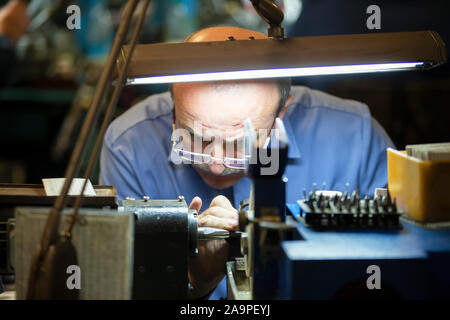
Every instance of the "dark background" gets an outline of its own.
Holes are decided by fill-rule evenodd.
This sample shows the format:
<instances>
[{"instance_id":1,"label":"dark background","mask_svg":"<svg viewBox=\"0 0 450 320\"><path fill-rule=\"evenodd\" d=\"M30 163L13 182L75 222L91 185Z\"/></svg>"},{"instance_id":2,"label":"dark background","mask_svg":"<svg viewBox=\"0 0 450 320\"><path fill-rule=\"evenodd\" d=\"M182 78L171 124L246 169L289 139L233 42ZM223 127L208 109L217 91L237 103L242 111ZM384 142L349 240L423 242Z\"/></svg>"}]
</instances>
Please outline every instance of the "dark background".
<instances>
[{"instance_id":1,"label":"dark background","mask_svg":"<svg viewBox=\"0 0 450 320\"><path fill-rule=\"evenodd\" d=\"M294 83L303 84L345 98L358 100L368 104L373 115L383 126L399 149L403 149L408 144L450 141L450 72L449 63L437 68L422 72L407 71L407 72L312 77L307 79L295 79ZM405 0L385 1L348 0L344 1L322 0L304 0L302 15L289 31L289 36L317 36L321 35L430 30L436 30L446 43L450 43L450 26L448 14L448 1L441 0L429 1L411 1ZM377 4L381 10L381 30L367 30L366 21L369 16L366 12L367 6Z\"/></svg>"},{"instance_id":2,"label":"dark background","mask_svg":"<svg viewBox=\"0 0 450 320\"><path fill-rule=\"evenodd\" d=\"M31 30L23 42L18 45L19 62L13 81L6 87L0 89L0 182L31 183L41 183L42 178L63 176L81 125L90 102L114 32L120 20L120 9L124 1L80 1L64 1L48 22L36 30ZM385 129L400 150L408 144L450 141L450 114L449 107L450 83L449 64L429 71L327 76L293 79L293 83L304 85L336 95L343 98L358 100L367 104L373 115ZM301 13L298 21L285 27L288 36L307 36L423 30L437 30L446 44L450 42L450 27L447 1L441 0L427 1L303 0ZM233 25L266 31L264 23L253 25L248 21L234 18L241 13L249 14L248 1L234 0L225 1L201 0L155 0L139 41L144 43L180 40L196 29L214 25ZM167 90L167 85L128 87L124 89L118 107L117 116L147 95ZM81 6L83 26L80 32L68 31L65 25L67 15L64 8L76 2ZM367 30L367 6L377 4L381 10L381 30ZM91 3L101 5L102 19L86 19L89 13L98 14L98 8ZM97 31L98 37L97 46L87 45L86 39ZM174 7L184 5L184 16L174 18ZM91 179L96 184L98 175L98 166Z\"/></svg>"}]
</instances>

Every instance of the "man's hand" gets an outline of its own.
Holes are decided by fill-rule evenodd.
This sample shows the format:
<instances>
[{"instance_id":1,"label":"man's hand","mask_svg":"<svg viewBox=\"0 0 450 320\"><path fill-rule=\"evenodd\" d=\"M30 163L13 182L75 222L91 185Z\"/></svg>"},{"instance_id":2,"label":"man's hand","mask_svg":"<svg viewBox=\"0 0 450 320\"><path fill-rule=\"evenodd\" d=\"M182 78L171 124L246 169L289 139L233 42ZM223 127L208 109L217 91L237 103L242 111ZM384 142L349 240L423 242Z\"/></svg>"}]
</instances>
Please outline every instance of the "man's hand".
<instances>
[{"instance_id":1,"label":"man's hand","mask_svg":"<svg viewBox=\"0 0 450 320\"><path fill-rule=\"evenodd\" d=\"M210 227L224 229L231 231L237 230L238 226L238 213L227 198L223 196L216 196L212 201L208 209L206 210L198 216L198 227ZM196 206L201 205L201 200L199 197L195 197L191 203L191 208L196 209L192 206Z\"/></svg>"},{"instance_id":2,"label":"man's hand","mask_svg":"<svg viewBox=\"0 0 450 320\"><path fill-rule=\"evenodd\" d=\"M229 246L227 242L223 240L213 240L199 241L198 246L199 253L196 258L191 261L189 268L189 278L194 290L191 295L192 298L199 298L204 296L213 290L221 280L225 273L225 264L228 258L229 252ZM224 229L231 231L237 230L238 226L238 213L227 198L223 196L217 196L212 201L209 207L198 216L198 227L210 227ZM195 197L188 208L200 211L202 205L202 201L199 197Z\"/></svg>"},{"instance_id":3,"label":"man's hand","mask_svg":"<svg viewBox=\"0 0 450 320\"><path fill-rule=\"evenodd\" d=\"M29 23L29 19L26 14L27 4L20 0L10 0L7 5L0 9L0 35L7 37L15 44L27 30Z\"/></svg>"}]
</instances>

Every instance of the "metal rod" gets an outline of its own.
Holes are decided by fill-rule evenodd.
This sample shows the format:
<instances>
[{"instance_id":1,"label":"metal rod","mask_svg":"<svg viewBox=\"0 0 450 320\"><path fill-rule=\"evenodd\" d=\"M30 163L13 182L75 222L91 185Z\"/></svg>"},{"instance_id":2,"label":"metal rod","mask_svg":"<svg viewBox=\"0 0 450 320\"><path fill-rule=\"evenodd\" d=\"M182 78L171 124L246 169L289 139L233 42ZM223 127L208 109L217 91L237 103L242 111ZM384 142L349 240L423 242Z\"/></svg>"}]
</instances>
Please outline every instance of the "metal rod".
<instances>
[{"instance_id":1,"label":"metal rod","mask_svg":"<svg viewBox=\"0 0 450 320\"><path fill-rule=\"evenodd\" d=\"M78 216L78 212L81 205L84 193L88 180L97 158L100 149L102 145L104 135L112 117L116 109L117 102L121 92L126 76L129 64L144 21L146 16L147 10L151 0L145 0L142 11L139 17L130 42L130 49L125 58L125 62L121 69L111 98L106 110L104 118L96 140L94 148L89 160L87 168L84 177L85 180L80 195L78 195L75 203L73 213L68 227L66 230L66 236L71 236L72 229Z\"/></svg>"},{"instance_id":2,"label":"metal rod","mask_svg":"<svg viewBox=\"0 0 450 320\"><path fill-rule=\"evenodd\" d=\"M222 239L226 239L230 237L230 233L228 230L209 227L199 227L197 231L198 239L199 240L207 240Z\"/></svg>"}]
</instances>

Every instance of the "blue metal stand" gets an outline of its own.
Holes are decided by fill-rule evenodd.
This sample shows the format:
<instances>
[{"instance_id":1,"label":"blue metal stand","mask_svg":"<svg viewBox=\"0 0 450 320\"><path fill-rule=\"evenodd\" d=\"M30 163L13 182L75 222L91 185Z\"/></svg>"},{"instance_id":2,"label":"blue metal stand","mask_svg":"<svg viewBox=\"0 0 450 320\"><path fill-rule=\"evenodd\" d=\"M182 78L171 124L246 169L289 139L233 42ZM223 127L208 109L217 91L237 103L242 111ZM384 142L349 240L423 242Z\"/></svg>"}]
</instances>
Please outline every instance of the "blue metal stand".
<instances>
[{"instance_id":1,"label":"blue metal stand","mask_svg":"<svg viewBox=\"0 0 450 320\"><path fill-rule=\"evenodd\" d=\"M320 231L307 228L299 221L297 229L302 239L295 241L283 241L282 246L283 256L282 261L280 297L284 299L366 299L450 299L450 227L432 229L419 226L407 221L401 220L402 230L334 230ZM372 274L367 268L374 265L380 268L381 289L369 289L367 283ZM297 204L290 204L286 206L295 218L299 217L300 209Z\"/></svg>"}]
</instances>

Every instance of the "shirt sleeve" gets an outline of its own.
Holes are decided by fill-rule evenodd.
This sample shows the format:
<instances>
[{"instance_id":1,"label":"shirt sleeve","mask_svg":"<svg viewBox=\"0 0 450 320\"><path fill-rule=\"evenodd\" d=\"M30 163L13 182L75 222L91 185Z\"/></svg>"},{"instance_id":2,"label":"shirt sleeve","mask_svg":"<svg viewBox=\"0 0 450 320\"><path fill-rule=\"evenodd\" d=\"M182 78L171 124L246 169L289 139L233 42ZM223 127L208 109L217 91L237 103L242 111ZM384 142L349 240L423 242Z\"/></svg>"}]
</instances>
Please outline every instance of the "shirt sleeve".
<instances>
[{"instance_id":1,"label":"shirt sleeve","mask_svg":"<svg viewBox=\"0 0 450 320\"><path fill-rule=\"evenodd\" d=\"M119 146L114 149L110 144L105 136L100 159L100 166L101 170L100 175L100 184L107 185L114 185L116 188L119 200L122 200L127 197L139 198L143 194L142 190L138 190L139 186L138 180L132 166L125 155L127 151L123 146Z\"/></svg>"},{"instance_id":2,"label":"shirt sleeve","mask_svg":"<svg viewBox=\"0 0 450 320\"><path fill-rule=\"evenodd\" d=\"M386 150L388 147L395 148L393 143L385 131L377 121L369 115L363 118L363 126L361 154L361 162L359 178L360 192L364 193L368 192L369 195L373 195L375 188L386 188L388 183L387 160L387 152Z\"/></svg>"}]
</instances>

